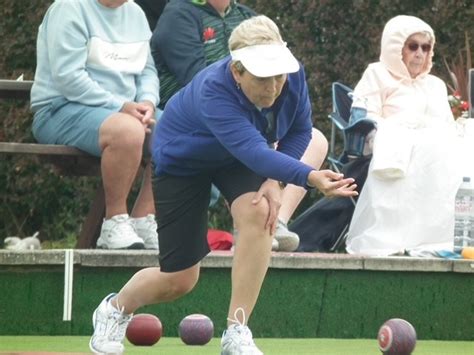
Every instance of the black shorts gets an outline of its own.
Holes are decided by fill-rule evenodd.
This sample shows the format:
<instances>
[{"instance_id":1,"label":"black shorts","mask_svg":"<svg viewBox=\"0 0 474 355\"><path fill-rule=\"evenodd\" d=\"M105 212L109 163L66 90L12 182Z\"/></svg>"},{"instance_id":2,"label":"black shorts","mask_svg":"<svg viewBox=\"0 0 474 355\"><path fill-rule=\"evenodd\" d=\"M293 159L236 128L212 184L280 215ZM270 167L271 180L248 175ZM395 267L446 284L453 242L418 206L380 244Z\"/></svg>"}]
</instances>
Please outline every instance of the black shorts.
<instances>
[{"instance_id":1,"label":"black shorts","mask_svg":"<svg viewBox=\"0 0 474 355\"><path fill-rule=\"evenodd\" d=\"M157 217L160 253L159 258L161 270L165 272L174 272L186 269L196 264L210 252L207 240L208 220L208 209L210 198L211 185L214 184L220 191L230 205L238 197L249 192L256 192L266 179L256 174L240 162L236 162L232 165L193 176L178 176L165 174L153 177L152 183Z\"/></svg>"}]
</instances>

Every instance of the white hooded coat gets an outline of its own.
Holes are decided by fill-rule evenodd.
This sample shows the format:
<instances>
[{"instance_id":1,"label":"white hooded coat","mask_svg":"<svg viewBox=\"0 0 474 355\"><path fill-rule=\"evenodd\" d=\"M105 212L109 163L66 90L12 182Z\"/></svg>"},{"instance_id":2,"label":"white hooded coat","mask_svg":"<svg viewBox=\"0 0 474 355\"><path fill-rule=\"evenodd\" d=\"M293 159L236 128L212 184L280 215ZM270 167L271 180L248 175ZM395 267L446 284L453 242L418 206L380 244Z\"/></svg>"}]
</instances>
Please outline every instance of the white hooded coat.
<instances>
[{"instance_id":1,"label":"white hooded coat","mask_svg":"<svg viewBox=\"0 0 474 355\"><path fill-rule=\"evenodd\" d=\"M357 203L351 223L347 241L347 252L381 256L405 253L420 255L423 251L452 250L454 223L454 198L462 178L456 159L457 143L455 124L448 102L446 85L442 80L430 74L435 37L431 27L416 17L408 16L398 16L387 22L382 36L380 61L369 65L355 89L353 96L366 105L369 117L377 120L378 128L375 138L373 156L367 179ZM422 72L415 79L411 77L402 59L402 49L408 37L419 32L428 32L432 39L432 47Z\"/></svg>"}]
</instances>

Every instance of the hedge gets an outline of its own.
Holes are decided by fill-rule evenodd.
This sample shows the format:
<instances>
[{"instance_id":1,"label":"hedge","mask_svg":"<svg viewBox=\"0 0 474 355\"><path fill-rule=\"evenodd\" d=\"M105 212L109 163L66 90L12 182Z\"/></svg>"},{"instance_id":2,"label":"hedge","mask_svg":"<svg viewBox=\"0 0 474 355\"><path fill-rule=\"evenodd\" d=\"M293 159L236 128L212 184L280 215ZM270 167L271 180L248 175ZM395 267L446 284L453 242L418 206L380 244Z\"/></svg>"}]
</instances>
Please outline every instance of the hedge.
<instances>
[{"instance_id":1,"label":"hedge","mask_svg":"<svg viewBox=\"0 0 474 355\"><path fill-rule=\"evenodd\" d=\"M442 60L443 56L452 59L464 50L464 36L466 31L472 38L474 31L474 6L472 1L454 0L352 0L241 0L241 2L272 18L279 24L284 38L305 67L313 106L313 123L329 137L330 124L327 116L331 109L331 82L340 81L352 86L356 84L367 64L378 60L380 36L384 25L390 18L399 14L413 15L422 18L434 28L437 37L433 73L446 80L448 76ZM32 159L24 157L2 157L0 164L0 190L2 198L0 209L0 240L9 235L30 235L39 229L41 239L57 240L78 235L80 223L84 217L95 186L99 183L98 179L57 176L51 167L40 165ZM26 79L33 79L35 66L35 43L38 25L52 0L21 1L13 0L3 0L0 10L0 27L3 54L0 58L0 79L15 79L22 73ZM30 129L32 117L26 103L11 101L0 102L0 113L2 117L0 141L33 142ZM230 228L229 219L222 204L212 211L211 219L213 227ZM296 215L320 196L313 193L306 198Z\"/></svg>"}]
</instances>

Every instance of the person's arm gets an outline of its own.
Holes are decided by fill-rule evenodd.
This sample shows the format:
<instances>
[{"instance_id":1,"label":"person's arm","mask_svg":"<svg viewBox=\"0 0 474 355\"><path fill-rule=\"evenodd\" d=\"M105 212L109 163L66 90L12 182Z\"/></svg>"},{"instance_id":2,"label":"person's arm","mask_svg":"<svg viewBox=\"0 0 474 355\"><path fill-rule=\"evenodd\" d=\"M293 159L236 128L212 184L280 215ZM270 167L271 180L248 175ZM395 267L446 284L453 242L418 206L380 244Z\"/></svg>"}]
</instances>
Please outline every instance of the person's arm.
<instances>
[{"instance_id":1,"label":"person's arm","mask_svg":"<svg viewBox=\"0 0 474 355\"><path fill-rule=\"evenodd\" d=\"M246 114L237 106L229 102L223 102L222 98L215 97L216 101L211 97L203 103L202 114L209 130L229 152L233 156L259 175L269 177L282 182L305 186L308 175L312 168L301 163L297 160L285 154L270 148L269 148L266 140L249 120Z\"/></svg>"},{"instance_id":2,"label":"person's arm","mask_svg":"<svg viewBox=\"0 0 474 355\"><path fill-rule=\"evenodd\" d=\"M137 84L137 88L136 101L141 102L148 101L152 103L153 107L156 107L159 101L159 82L154 62L150 52L148 55L147 62L142 72L137 78L136 82Z\"/></svg>"},{"instance_id":3,"label":"person's arm","mask_svg":"<svg viewBox=\"0 0 474 355\"><path fill-rule=\"evenodd\" d=\"M274 180L297 185L307 188L317 188L329 196L354 196L358 194L355 190L354 179L343 179L342 174L337 174L329 170L317 171L313 168L288 155L270 148L265 139L250 121L246 112L228 97L229 93L225 89L204 92L201 111L208 128L224 147L237 159L257 174Z\"/></svg>"},{"instance_id":4,"label":"person's arm","mask_svg":"<svg viewBox=\"0 0 474 355\"><path fill-rule=\"evenodd\" d=\"M360 80L354 89L353 96L354 94L354 106L363 103L363 104L367 110L367 117L379 122L383 121L383 113L382 90L383 86L380 80L381 80L377 72L370 64L369 67L364 72Z\"/></svg>"},{"instance_id":5,"label":"person's arm","mask_svg":"<svg viewBox=\"0 0 474 355\"><path fill-rule=\"evenodd\" d=\"M204 89L201 95L201 113L203 121L211 132L219 141L233 156L259 175L271 178L280 181L306 187L308 175L313 168L300 162L297 157L292 157L285 153L269 148L266 140L249 119L249 113L243 110L237 99L231 98L235 94L222 86ZM310 139L302 136L303 142ZM303 144L303 152L307 144ZM309 127L309 136L311 133L311 127ZM293 140L297 141L296 134ZM286 151L291 149L287 147Z\"/></svg>"},{"instance_id":6,"label":"person's arm","mask_svg":"<svg viewBox=\"0 0 474 355\"><path fill-rule=\"evenodd\" d=\"M96 82L91 79L85 69L87 60L88 50L87 46L89 37L85 24L82 13L79 9L77 4L73 2L57 2L47 15L48 19L47 24L44 24L49 47L48 58L54 83L59 92L69 100L93 106L104 106L118 111L123 106L124 102L115 97L109 92L105 90Z\"/></svg>"},{"instance_id":7,"label":"person's arm","mask_svg":"<svg viewBox=\"0 0 474 355\"><path fill-rule=\"evenodd\" d=\"M185 86L194 77L196 73L206 67L204 47L202 40L202 25L199 16L193 16L194 12L187 6L178 6L171 3L165 9L158 22L151 39L152 54L156 64L160 63L164 63L170 71L177 78L178 82L181 86Z\"/></svg>"},{"instance_id":8,"label":"person's arm","mask_svg":"<svg viewBox=\"0 0 474 355\"><path fill-rule=\"evenodd\" d=\"M304 153L311 139L312 131L312 122L311 105L308 92L304 70L300 70L297 74L299 87L298 90L296 108L289 111L287 107L285 112L281 112L280 115L294 115L294 119L285 136L279 140L277 150L294 158L299 160Z\"/></svg>"}]
</instances>

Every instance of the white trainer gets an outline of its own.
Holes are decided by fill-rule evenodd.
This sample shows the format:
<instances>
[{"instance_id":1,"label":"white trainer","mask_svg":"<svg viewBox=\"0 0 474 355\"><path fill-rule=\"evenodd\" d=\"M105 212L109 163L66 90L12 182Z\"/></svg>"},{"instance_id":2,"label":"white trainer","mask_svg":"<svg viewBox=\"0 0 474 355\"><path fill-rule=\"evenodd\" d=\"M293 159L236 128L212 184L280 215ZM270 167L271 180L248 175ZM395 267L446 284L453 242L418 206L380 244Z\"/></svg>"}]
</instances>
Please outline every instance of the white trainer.
<instances>
[{"instance_id":1,"label":"white trainer","mask_svg":"<svg viewBox=\"0 0 474 355\"><path fill-rule=\"evenodd\" d=\"M117 294L112 293L106 296L94 312L93 317L93 324L94 332L90 340L89 345L91 351L96 354L122 354L124 351L124 347L123 343L125 336L127 327L133 315L127 315L121 310L116 309L109 301Z\"/></svg>"},{"instance_id":2,"label":"white trainer","mask_svg":"<svg viewBox=\"0 0 474 355\"><path fill-rule=\"evenodd\" d=\"M279 244L278 240L277 240L274 238L272 238L272 249L270 250L274 251L278 251L279 249Z\"/></svg>"},{"instance_id":3,"label":"white trainer","mask_svg":"<svg viewBox=\"0 0 474 355\"><path fill-rule=\"evenodd\" d=\"M294 251L298 248L300 240L298 234L293 232L289 231L287 226L284 222L279 219L274 237L278 243L278 251L290 252Z\"/></svg>"},{"instance_id":4,"label":"white trainer","mask_svg":"<svg viewBox=\"0 0 474 355\"><path fill-rule=\"evenodd\" d=\"M146 249L159 250L157 227L158 228L155 217L156 216L152 214L148 214L147 216L138 218L130 218L132 224L137 234L143 241Z\"/></svg>"},{"instance_id":5,"label":"white trainer","mask_svg":"<svg viewBox=\"0 0 474 355\"><path fill-rule=\"evenodd\" d=\"M245 314L243 309L239 307L236 310L234 314L234 319L229 319L230 321L236 323L229 326L224 332L221 341L221 355L263 355L263 352L260 351L254 343L252 333L249 328L245 324ZM237 315L241 311L243 318L242 324L238 319Z\"/></svg>"},{"instance_id":6,"label":"white trainer","mask_svg":"<svg viewBox=\"0 0 474 355\"><path fill-rule=\"evenodd\" d=\"M143 240L139 238L130 221L128 214L122 214L120 215L116 215L109 219L105 219L102 225L100 237L98 239L96 244L99 249L144 249L145 247Z\"/></svg>"}]
</instances>

